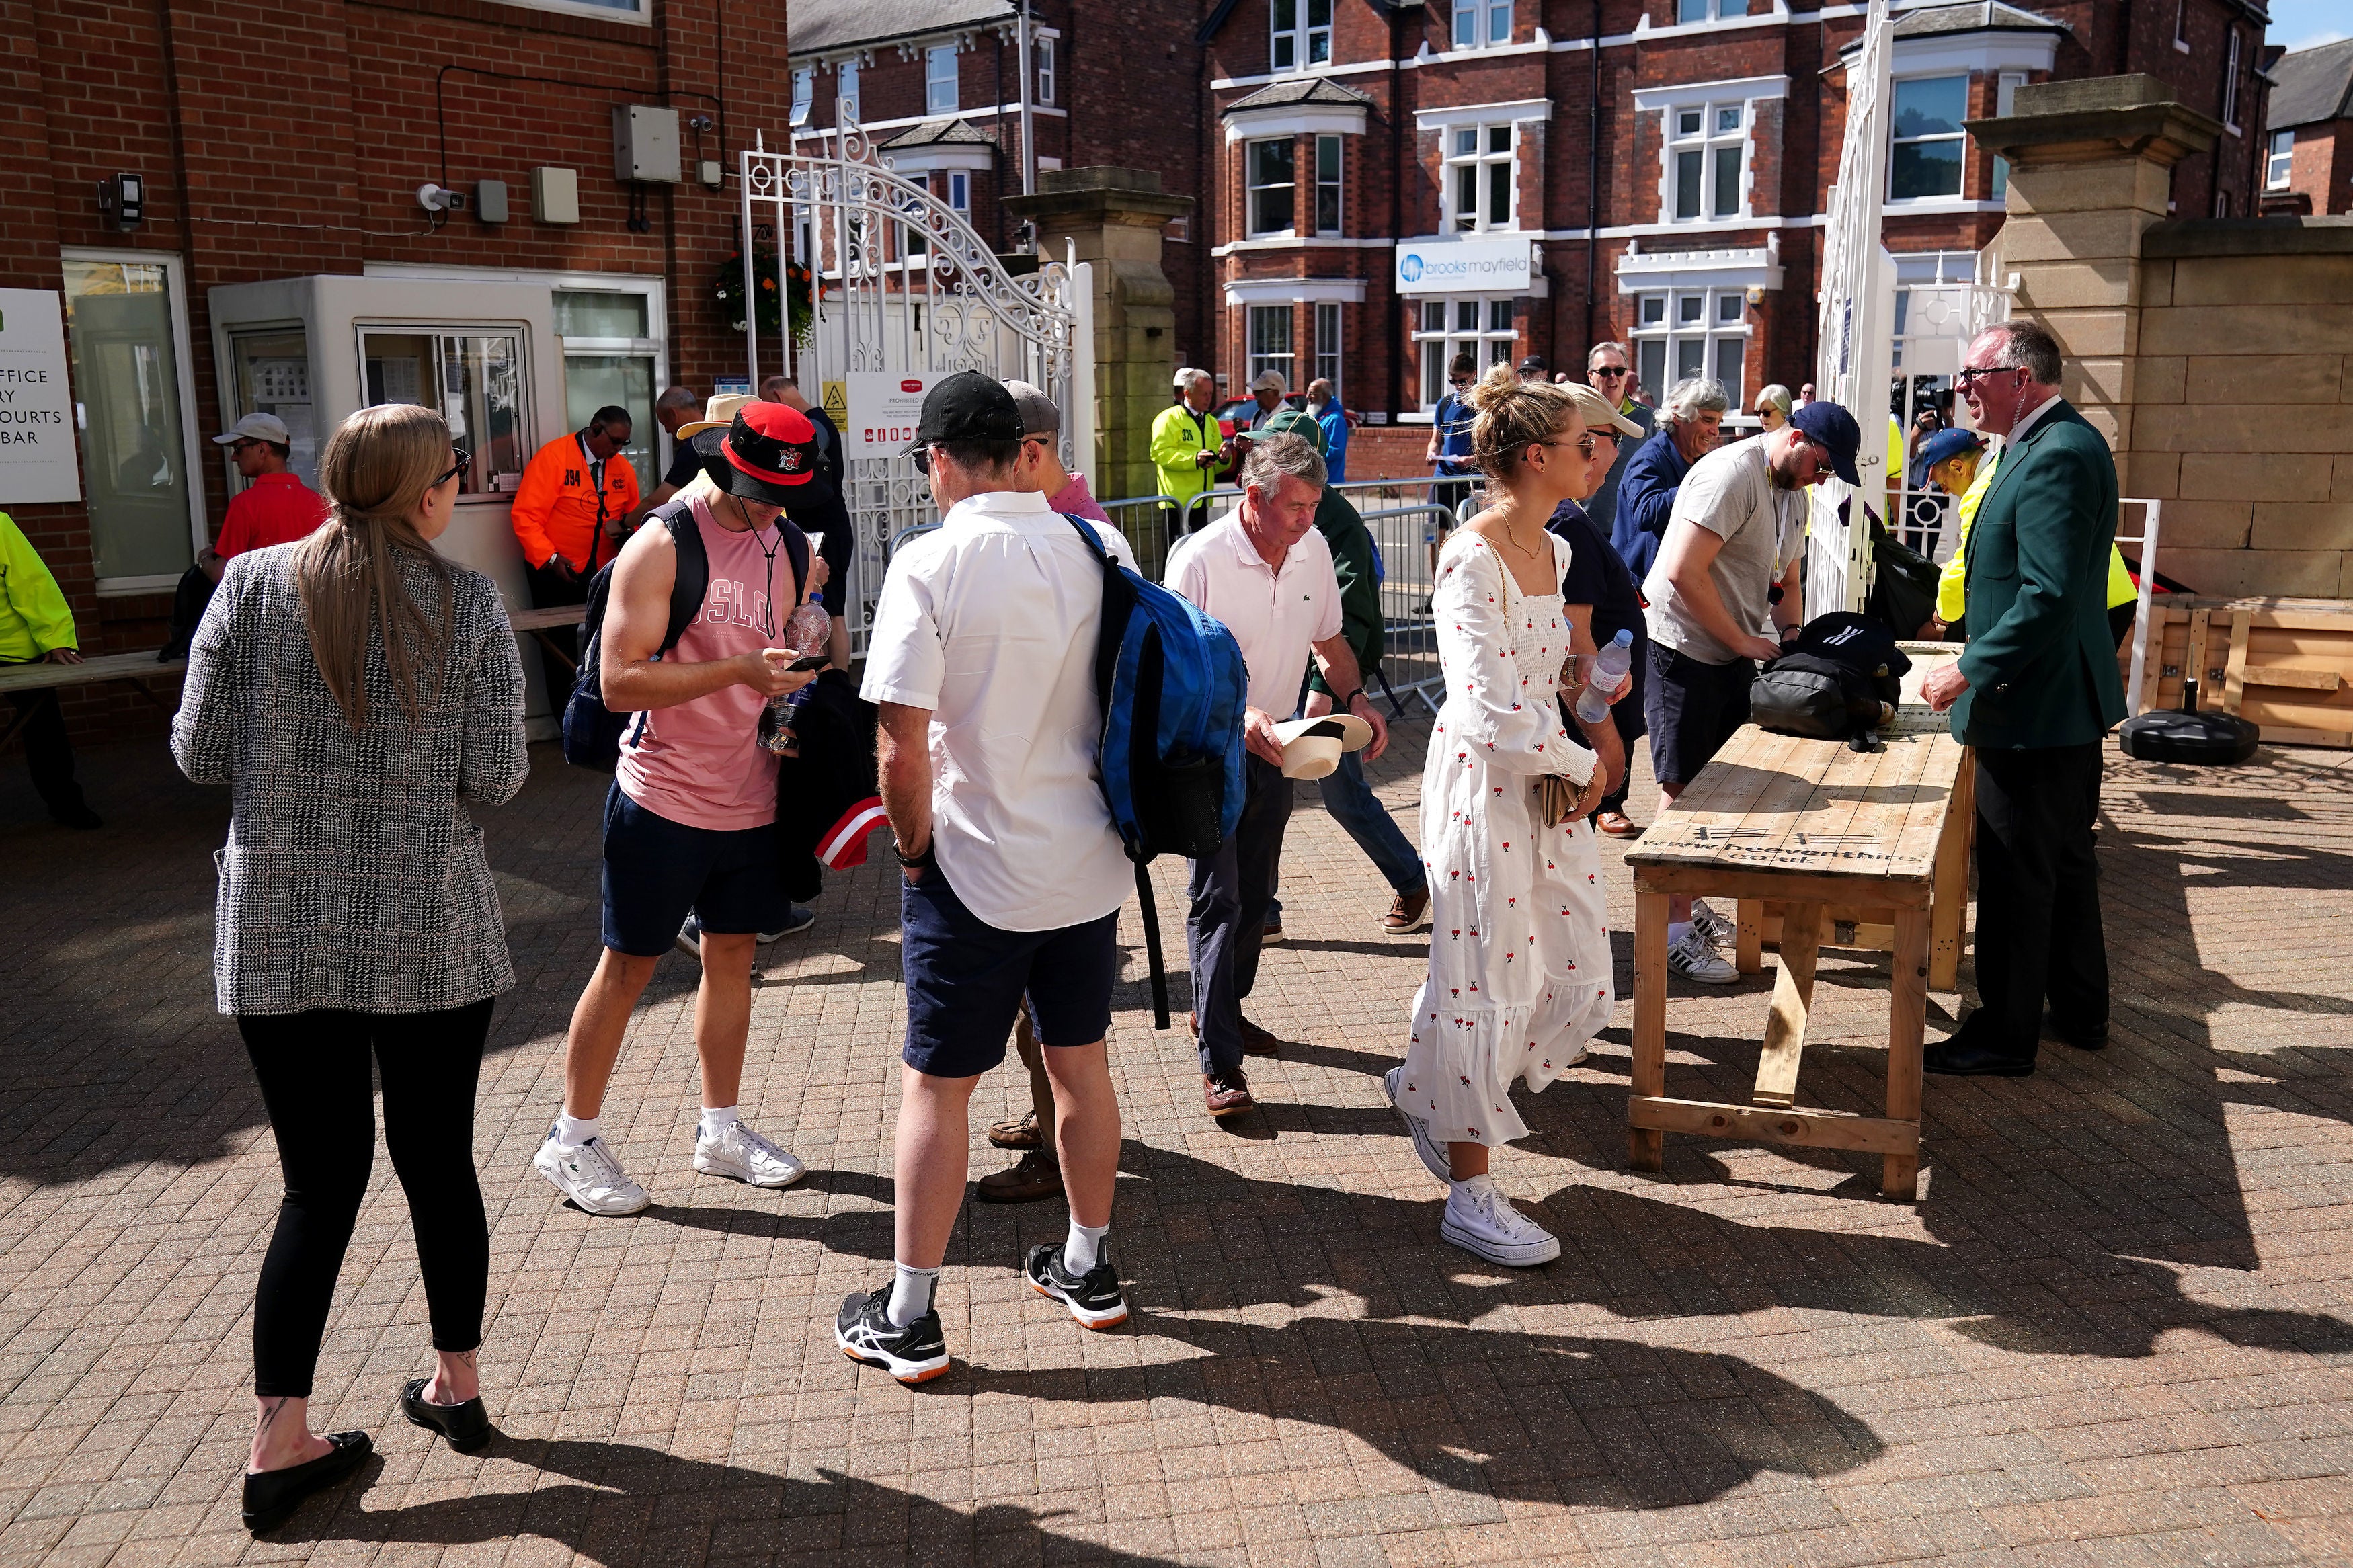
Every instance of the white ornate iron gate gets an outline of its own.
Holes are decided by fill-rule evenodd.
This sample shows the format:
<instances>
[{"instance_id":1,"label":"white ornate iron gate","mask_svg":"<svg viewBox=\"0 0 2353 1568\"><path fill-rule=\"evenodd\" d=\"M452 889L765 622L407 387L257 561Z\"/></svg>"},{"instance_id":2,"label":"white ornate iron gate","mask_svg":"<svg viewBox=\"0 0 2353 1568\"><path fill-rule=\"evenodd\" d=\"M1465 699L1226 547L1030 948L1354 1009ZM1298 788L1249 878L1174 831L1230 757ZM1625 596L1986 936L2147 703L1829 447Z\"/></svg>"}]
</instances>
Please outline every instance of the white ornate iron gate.
<instances>
[{"instance_id":1,"label":"white ornate iron gate","mask_svg":"<svg viewBox=\"0 0 2353 1568\"><path fill-rule=\"evenodd\" d=\"M920 180L894 173L844 104L839 113L831 157L794 155L756 147L741 153L741 221L745 242L745 351L752 386L765 374L792 374L806 395L832 406L846 444L845 497L858 542L846 603L854 652L861 654L893 538L937 520L928 483L897 450L906 441L870 439L854 388L871 374L919 376L967 369L1040 385L1062 411L1061 457L1074 473L1093 468L1093 377L1088 268L1081 264L1041 260L1035 271L1016 277L965 217ZM784 299L767 331L754 305L765 282ZM804 289L809 312L796 333L794 297Z\"/></svg>"}]
</instances>

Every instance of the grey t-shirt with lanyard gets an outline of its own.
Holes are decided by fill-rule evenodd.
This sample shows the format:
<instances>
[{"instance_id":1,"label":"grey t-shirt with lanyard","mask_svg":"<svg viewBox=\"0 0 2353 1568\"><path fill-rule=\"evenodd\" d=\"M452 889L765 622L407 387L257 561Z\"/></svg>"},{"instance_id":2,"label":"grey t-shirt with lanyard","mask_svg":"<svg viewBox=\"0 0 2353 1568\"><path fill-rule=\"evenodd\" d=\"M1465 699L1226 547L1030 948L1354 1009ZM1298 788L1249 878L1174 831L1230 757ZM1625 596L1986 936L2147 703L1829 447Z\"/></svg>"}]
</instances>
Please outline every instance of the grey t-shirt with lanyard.
<instances>
[{"instance_id":1,"label":"grey t-shirt with lanyard","mask_svg":"<svg viewBox=\"0 0 2353 1568\"><path fill-rule=\"evenodd\" d=\"M1795 560L1803 540L1804 492L1775 485L1763 439L1749 439L1722 447L1702 457L1687 472L1673 502L1668 529L1687 521L1717 535L1724 542L1709 568L1709 575L1735 626L1773 641L1770 593ZM1742 656L1704 629L1666 574L1663 552L1643 585L1651 639L1701 663L1722 666Z\"/></svg>"}]
</instances>

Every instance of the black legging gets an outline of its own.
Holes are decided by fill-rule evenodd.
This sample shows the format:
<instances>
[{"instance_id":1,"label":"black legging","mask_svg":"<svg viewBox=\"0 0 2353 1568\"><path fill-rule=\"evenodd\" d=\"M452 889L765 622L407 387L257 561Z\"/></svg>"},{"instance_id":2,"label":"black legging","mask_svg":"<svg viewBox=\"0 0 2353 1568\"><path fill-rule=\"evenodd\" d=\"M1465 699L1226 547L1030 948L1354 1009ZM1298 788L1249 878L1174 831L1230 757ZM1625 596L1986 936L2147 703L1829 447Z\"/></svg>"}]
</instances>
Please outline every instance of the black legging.
<instances>
[{"instance_id":1,"label":"black legging","mask_svg":"<svg viewBox=\"0 0 2353 1568\"><path fill-rule=\"evenodd\" d=\"M335 1010L237 1017L277 1139L286 1190L257 1289L254 1339L257 1396L309 1398L335 1283L370 1178L375 1150L371 1046L383 1079L385 1142L410 1208L436 1350L465 1352L480 1346L490 1257L487 1221L472 1155L475 1096L493 1001L488 998L461 1008L406 1015L374 1015Z\"/></svg>"}]
</instances>

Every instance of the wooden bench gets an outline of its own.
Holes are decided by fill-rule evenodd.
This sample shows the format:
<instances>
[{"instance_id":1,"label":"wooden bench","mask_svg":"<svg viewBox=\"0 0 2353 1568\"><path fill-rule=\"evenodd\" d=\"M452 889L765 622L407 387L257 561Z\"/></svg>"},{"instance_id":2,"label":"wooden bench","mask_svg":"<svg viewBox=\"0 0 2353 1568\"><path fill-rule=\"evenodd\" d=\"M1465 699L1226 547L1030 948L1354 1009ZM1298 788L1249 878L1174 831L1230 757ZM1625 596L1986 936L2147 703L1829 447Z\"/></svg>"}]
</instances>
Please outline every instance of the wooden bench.
<instances>
[{"instance_id":1,"label":"wooden bench","mask_svg":"<svg viewBox=\"0 0 2353 1568\"><path fill-rule=\"evenodd\" d=\"M509 610L510 625L514 631L530 635L538 642L545 654L570 675L576 675L576 659L566 653L548 633L552 628L579 626L585 620L586 605L571 605L525 610Z\"/></svg>"},{"instance_id":2,"label":"wooden bench","mask_svg":"<svg viewBox=\"0 0 2353 1568\"><path fill-rule=\"evenodd\" d=\"M1745 726L1627 854L1636 884L1635 989L1629 1121L1630 1162L1637 1170L1661 1170L1667 1131L1879 1152L1883 1157L1883 1193L1909 1201L1915 1195L1926 1002L1934 966L1939 988L1950 987L1964 935L1970 816L1968 752L1915 700L1920 680L1955 650L1917 651L1904 708L1879 752L1856 752L1843 743L1795 739ZM1763 943L1778 935L1780 961L1751 1101L1746 1105L1667 1097L1664 1072L1668 898L1672 895L1731 897L1739 903L1738 967L1757 973ZM1819 948L1838 919L1856 921L1865 946L1881 927L1893 952L1885 1116L1799 1108L1796 1094Z\"/></svg>"},{"instance_id":3,"label":"wooden bench","mask_svg":"<svg viewBox=\"0 0 2353 1568\"><path fill-rule=\"evenodd\" d=\"M149 679L177 676L187 668L185 660L159 661L153 652L95 656L76 663L40 662L0 667L0 694L77 686L119 682L129 686L169 717L174 711L147 683ZM15 739L31 717L30 711L16 714L0 732L0 749Z\"/></svg>"}]
</instances>

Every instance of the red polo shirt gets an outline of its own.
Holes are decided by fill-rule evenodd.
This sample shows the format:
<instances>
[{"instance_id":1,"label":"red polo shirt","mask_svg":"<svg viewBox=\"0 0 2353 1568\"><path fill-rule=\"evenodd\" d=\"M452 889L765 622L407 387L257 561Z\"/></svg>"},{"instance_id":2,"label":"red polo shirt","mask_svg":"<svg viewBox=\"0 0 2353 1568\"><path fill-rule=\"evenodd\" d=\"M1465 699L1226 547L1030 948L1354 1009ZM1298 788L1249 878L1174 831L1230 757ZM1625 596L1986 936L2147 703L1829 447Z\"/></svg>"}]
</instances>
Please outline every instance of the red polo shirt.
<instances>
[{"instance_id":1,"label":"red polo shirt","mask_svg":"<svg viewBox=\"0 0 2353 1568\"><path fill-rule=\"evenodd\" d=\"M223 560L232 559L245 552L303 539L327 519L330 504L290 472L260 475L231 500L215 550Z\"/></svg>"}]
</instances>

